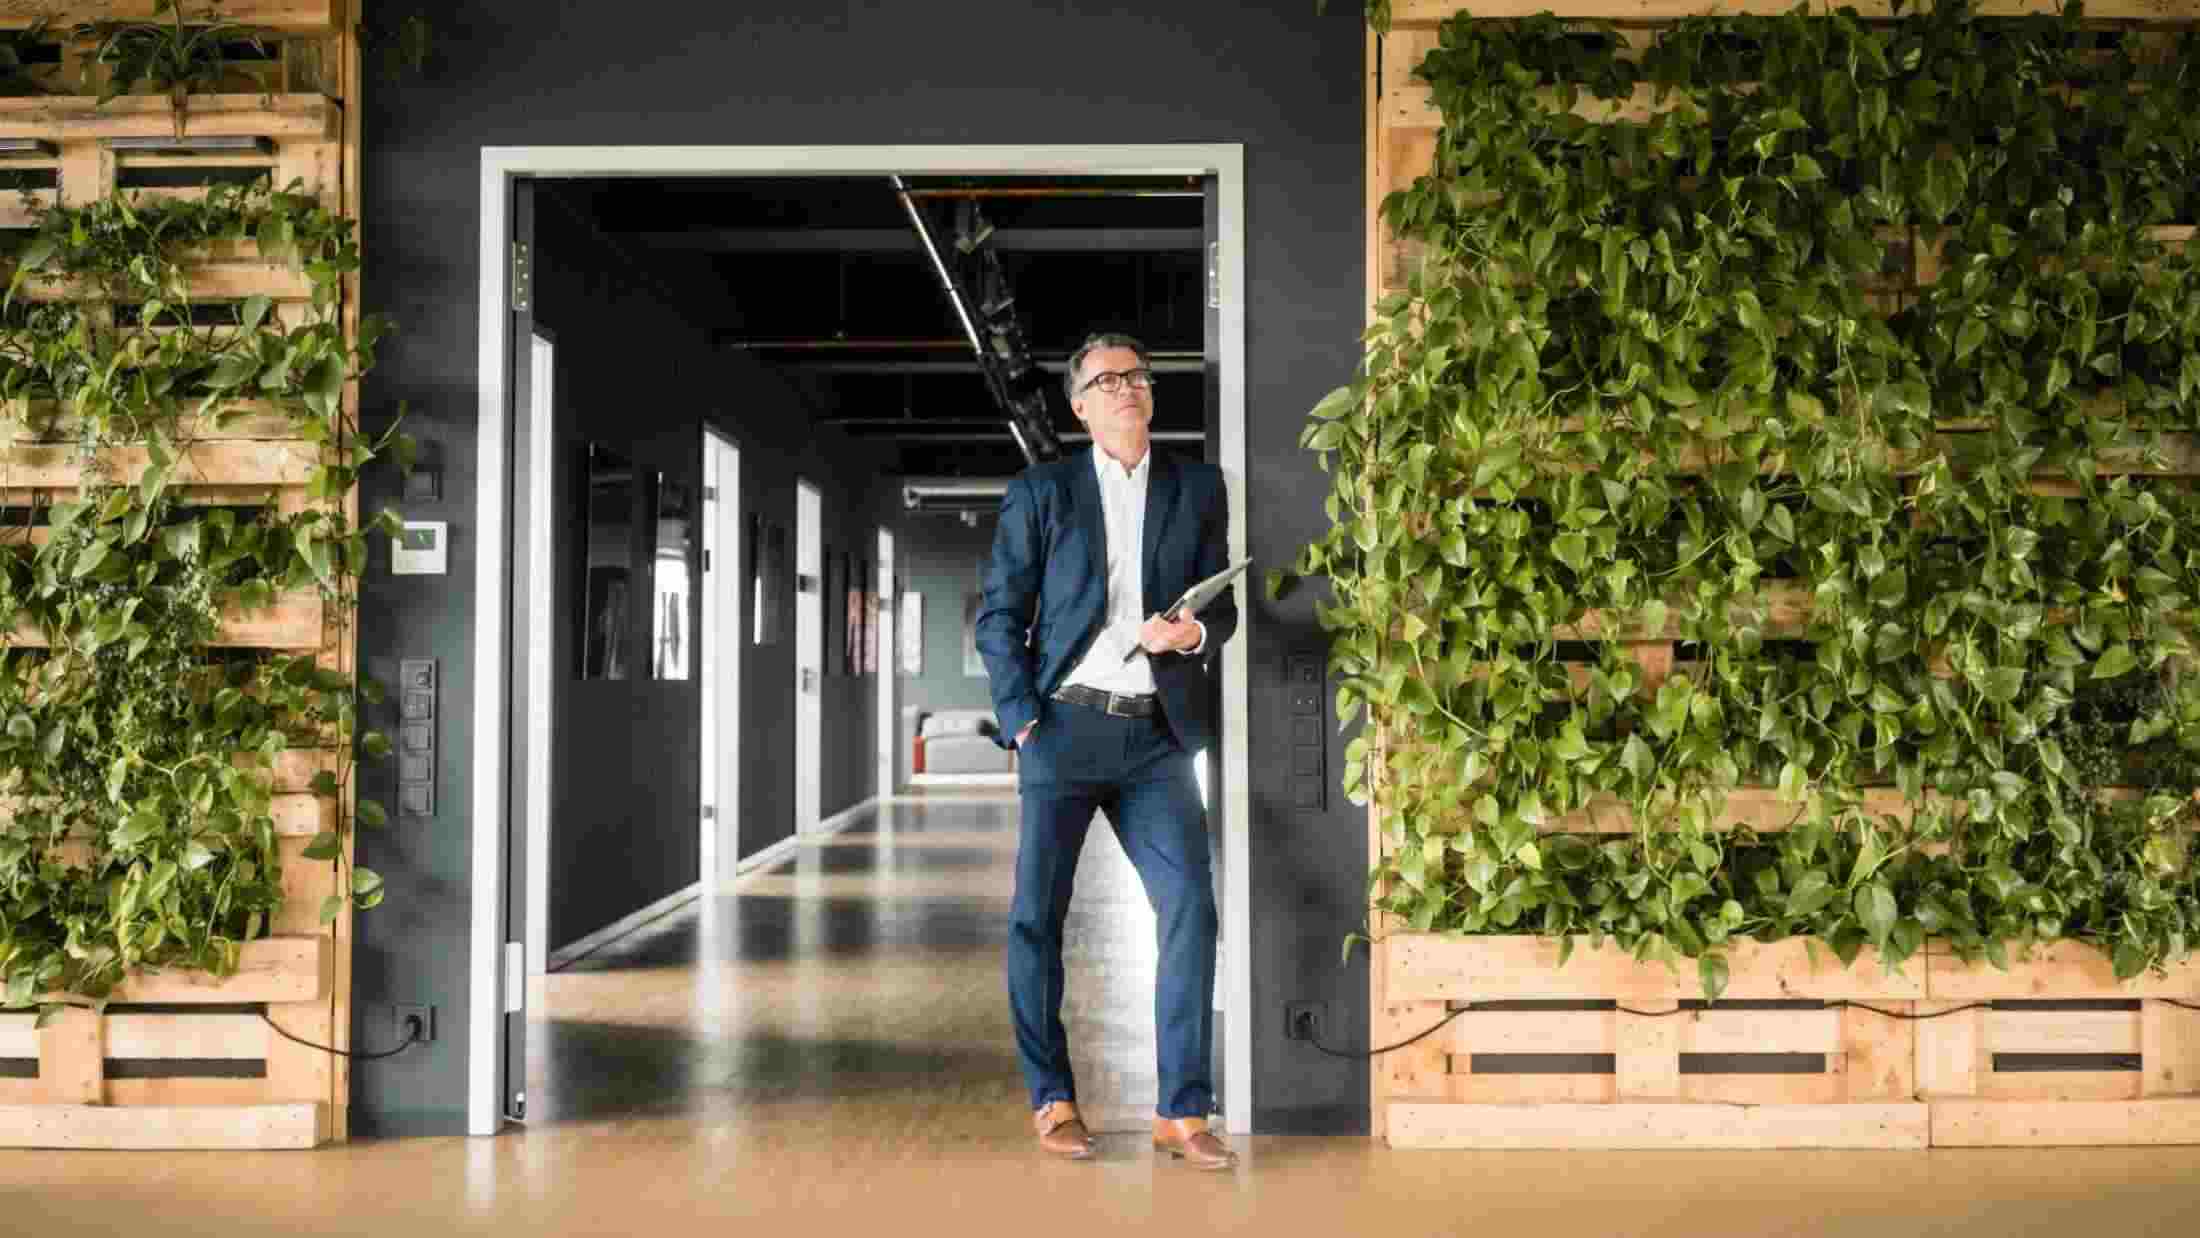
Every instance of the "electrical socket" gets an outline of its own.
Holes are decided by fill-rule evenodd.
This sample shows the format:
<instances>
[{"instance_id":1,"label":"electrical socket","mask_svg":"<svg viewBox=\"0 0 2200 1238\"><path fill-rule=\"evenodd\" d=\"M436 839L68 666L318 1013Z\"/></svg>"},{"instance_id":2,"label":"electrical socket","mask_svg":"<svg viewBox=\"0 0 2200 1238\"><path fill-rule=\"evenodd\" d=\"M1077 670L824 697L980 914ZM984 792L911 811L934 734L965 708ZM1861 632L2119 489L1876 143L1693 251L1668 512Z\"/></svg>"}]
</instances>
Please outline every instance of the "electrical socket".
<instances>
[{"instance_id":1,"label":"electrical socket","mask_svg":"<svg viewBox=\"0 0 2200 1238\"><path fill-rule=\"evenodd\" d=\"M436 1038L435 1006L429 1004L395 1004L393 1008L393 1044L403 1042L409 1034L408 1020L416 1018L420 1021L420 1031L417 1037L419 1043L433 1042Z\"/></svg>"},{"instance_id":2,"label":"electrical socket","mask_svg":"<svg viewBox=\"0 0 2200 1238\"><path fill-rule=\"evenodd\" d=\"M1286 1040L1303 1041L1318 1041L1321 1037L1326 1003L1317 1001L1294 1001L1286 1004Z\"/></svg>"}]
</instances>

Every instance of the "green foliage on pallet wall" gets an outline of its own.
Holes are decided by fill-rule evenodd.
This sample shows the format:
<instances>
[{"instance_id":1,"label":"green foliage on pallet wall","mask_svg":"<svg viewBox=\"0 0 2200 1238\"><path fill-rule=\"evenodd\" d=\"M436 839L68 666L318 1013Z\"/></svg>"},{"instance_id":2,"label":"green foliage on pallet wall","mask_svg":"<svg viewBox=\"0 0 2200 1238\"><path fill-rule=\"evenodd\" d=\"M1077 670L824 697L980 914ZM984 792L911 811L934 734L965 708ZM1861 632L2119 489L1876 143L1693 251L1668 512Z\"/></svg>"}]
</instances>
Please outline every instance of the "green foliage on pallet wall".
<instances>
[{"instance_id":1,"label":"green foliage on pallet wall","mask_svg":"<svg viewBox=\"0 0 2200 1238\"><path fill-rule=\"evenodd\" d=\"M345 382L371 369L385 324L370 316L348 342L340 318L341 281L359 267L352 225L301 191L274 192L265 184L212 187L201 201L133 202L128 195L43 212L37 231L10 244L14 273L0 321L0 391L8 436L62 437L86 479L69 501L12 508L0 533L0 633L40 632L44 648L0 643L0 1006L22 1007L52 992L100 1000L132 966L234 969L239 944L264 934L283 893L271 801L271 762L286 749L333 747L338 765L316 777L313 793L337 801L336 827L311 841L305 859L339 870L321 920L381 901L381 878L345 862L357 697L374 686L318 664L314 655L212 648L224 611L264 609L285 593L319 591L334 639L347 639L369 531L395 527L392 513L356 527L343 505L362 469L386 451L403 457L410 444L393 433L366 442L343 407ZM236 507L180 498L206 434L247 398L281 411L296 438L322 447L303 510L283 515L261 494L239 494ZM287 324L264 296L224 305L192 304L186 260L243 241L307 274L314 293L307 321ZM31 299L38 285L66 283L69 301ZM365 732L356 747L372 756L388 752L386 737ZM383 806L359 801L357 821L382 825ZM0 464L0 489L25 485Z\"/></svg>"},{"instance_id":2,"label":"green foliage on pallet wall","mask_svg":"<svg viewBox=\"0 0 2200 1238\"><path fill-rule=\"evenodd\" d=\"M2179 676L2200 591L2200 503L2189 481L2200 414L2200 266L2153 230L2200 218L2200 43L2189 32L2156 56L2065 17L1987 21L1948 3L1888 24L1843 14L1683 20L1632 62L1610 28L1556 20L1450 21L1420 70L1443 114L1433 173L1384 202L1384 217L1423 254L1407 291L1384 298L1365 340L1365 376L1315 408L1303 440L1332 472L1331 530L1270 586L1326 577L1339 719L1375 724L1350 743L1346 790L1381 802L1386 857L1371 878L1377 906L1414 930L1610 937L1643 959L1696 959L1707 993L1724 988L1726 942L1811 936L1847 960L1869 944L1896 966L1937 938L1965 957L2004 961L2013 945L2071 937L2100 945L2125 977L2187 954L2200 928L2200 875L2188 845L2200 775L2200 676ZM1676 672L1652 695L1621 643L1562 641L1591 610L1622 636L1679 639ZM1777 786L1795 821L1782 832L1714 829L1728 791ZM1940 253L1939 279L1908 293L1872 291L1891 253L1911 241ZM1594 123L1573 113L1577 100L1623 100L1644 83L1670 108L1641 123ZM1597 802L1631 810L1633 831L1605 836L1539 832ZM1781 638L1764 601L1780 585L1808 598L1808 627ZM1864 811L1871 785L1899 787L1915 820ZM2075 484L2077 498L2037 493L2042 476Z\"/></svg>"}]
</instances>

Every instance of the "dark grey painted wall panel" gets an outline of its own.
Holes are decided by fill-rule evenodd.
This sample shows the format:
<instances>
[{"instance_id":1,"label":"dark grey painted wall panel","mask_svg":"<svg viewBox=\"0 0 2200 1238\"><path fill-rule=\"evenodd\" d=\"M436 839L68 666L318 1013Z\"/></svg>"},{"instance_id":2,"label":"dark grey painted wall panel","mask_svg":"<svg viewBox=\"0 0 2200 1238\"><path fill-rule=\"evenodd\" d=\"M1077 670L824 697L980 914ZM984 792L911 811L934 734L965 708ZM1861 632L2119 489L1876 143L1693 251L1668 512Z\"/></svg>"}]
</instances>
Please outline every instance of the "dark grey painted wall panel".
<instances>
[{"instance_id":1,"label":"dark grey painted wall panel","mask_svg":"<svg viewBox=\"0 0 2200 1238\"><path fill-rule=\"evenodd\" d=\"M1243 143L1247 170L1248 475L1240 492L1260 568L1283 564L1320 526L1324 477L1295 445L1306 408L1352 372L1363 307L1361 46L1356 5L1297 3L1149 0L1106 6L990 0L930 4L758 2L712 10L666 0L545 8L522 0L456 0L438 15L437 79L373 89L366 98L363 231L368 309L396 316L402 329L366 392L370 417L410 400L416 429L444 442L445 501L418 514L452 520L452 575L442 582L375 575L365 583L361 657L369 672L393 675L396 657L425 652L443 657L447 700L471 701L474 557L477 190L480 147L537 144ZM1319 642L1306 598L1272 605L1246 595L1251 635L1254 1125L1261 1131L1359 1130L1366 1124L1366 1070L1281 1040L1284 1000L1329 1000L1328 1036L1349 1043L1365 1036L1365 971L1337 965L1337 942L1361 917L1365 817L1334 799L1324 812L1293 809L1274 756L1285 752L1285 651ZM465 1027L472 733L466 710L451 709L443 729L438 819L365 839L361 856L390 879L390 905L361 918L357 997L362 1042L378 1044L377 1002L436 1000L446 1027ZM422 1051L354 1072L360 1127L461 1128L467 1046L451 1035ZM368 482L368 510L392 501L393 477ZM750 674L751 700L767 687Z\"/></svg>"},{"instance_id":2,"label":"dark grey painted wall panel","mask_svg":"<svg viewBox=\"0 0 2200 1238\"><path fill-rule=\"evenodd\" d=\"M983 515L974 529L951 516L904 514L897 537L897 555L902 559L906 590L922 594L924 636L922 674L902 678L904 708L914 705L926 710L991 708L990 681L964 673L963 653L966 599L980 588L979 566L990 550L998 518Z\"/></svg>"}]
</instances>

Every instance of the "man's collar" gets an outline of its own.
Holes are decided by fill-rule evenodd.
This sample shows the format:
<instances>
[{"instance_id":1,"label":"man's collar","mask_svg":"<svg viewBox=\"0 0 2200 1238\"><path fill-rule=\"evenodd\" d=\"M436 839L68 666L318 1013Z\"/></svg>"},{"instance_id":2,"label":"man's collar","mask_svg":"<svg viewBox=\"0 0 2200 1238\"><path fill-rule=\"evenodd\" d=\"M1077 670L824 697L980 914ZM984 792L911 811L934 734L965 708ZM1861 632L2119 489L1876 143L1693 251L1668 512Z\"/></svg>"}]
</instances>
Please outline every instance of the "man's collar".
<instances>
[{"instance_id":1,"label":"man's collar","mask_svg":"<svg viewBox=\"0 0 2200 1238\"><path fill-rule=\"evenodd\" d=\"M1112 480L1126 480L1134 482L1146 479L1150 474L1154 453L1151 442L1135 467L1126 469L1117 461L1095 439L1091 448L1097 475L1103 483Z\"/></svg>"}]
</instances>

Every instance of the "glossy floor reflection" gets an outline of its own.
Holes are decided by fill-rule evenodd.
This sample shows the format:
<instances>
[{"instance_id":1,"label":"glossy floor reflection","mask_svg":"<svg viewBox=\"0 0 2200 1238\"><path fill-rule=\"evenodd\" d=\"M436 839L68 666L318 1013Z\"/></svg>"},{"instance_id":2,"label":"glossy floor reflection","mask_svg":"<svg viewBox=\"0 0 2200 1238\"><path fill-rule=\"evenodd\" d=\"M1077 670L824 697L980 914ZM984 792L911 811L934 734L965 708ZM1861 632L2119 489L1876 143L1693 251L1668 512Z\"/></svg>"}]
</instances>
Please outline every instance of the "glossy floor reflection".
<instances>
[{"instance_id":1,"label":"glossy floor reflection","mask_svg":"<svg viewBox=\"0 0 2200 1238\"><path fill-rule=\"evenodd\" d=\"M1274 1235L1445 1234L1906 1237L1912 1235L2190 1234L2200 1219L2200 1148L1892 1153L1398 1153L1365 1139L1234 1138L1243 1160L1234 1173L1202 1175L1156 1159L1141 1134L1104 1135L1093 1163L1043 1161L1032 1148L1010 1042L1000 961L1008 897L1014 801L929 796L801 850L796 859L626 937L539 986L528 1128L493 1139L365 1140L308 1154L0 1152L0 1235L81 1235L608 1235L1122 1233L1127 1225ZM1095 828L1083 862L1071 931L1070 1025L1085 1093L1115 1125L1139 1123L1152 1102L1151 923L1134 875L1107 830Z\"/></svg>"},{"instance_id":2,"label":"glossy floor reflection","mask_svg":"<svg viewBox=\"0 0 2200 1238\"><path fill-rule=\"evenodd\" d=\"M920 1123L956 1129L1012 1125L1024 1102L1007 1009L1003 960L1017 831L1016 800L1009 795L939 795L892 801L842 832L801 848L790 862L744 878L599 950L539 983L529 1049L530 1122L607 1124L680 1114L762 1136L782 1122ZM1139 1129L1154 1104L1154 923L1135 873L1110 830L1096 824L1083 853L1067 931L1065 1016L1084 1105L1104 1129Z\"/></svg>"}]
</instances>

